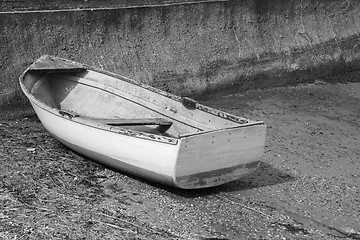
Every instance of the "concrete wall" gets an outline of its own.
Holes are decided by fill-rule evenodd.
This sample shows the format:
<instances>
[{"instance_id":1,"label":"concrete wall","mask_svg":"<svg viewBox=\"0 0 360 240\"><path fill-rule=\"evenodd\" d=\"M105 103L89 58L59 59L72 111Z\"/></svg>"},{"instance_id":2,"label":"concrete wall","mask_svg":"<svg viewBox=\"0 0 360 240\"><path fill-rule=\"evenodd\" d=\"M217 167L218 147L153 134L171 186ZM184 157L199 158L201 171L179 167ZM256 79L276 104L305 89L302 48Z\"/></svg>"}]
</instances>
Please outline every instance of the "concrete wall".
<instances>
[{"instance_id":1,"label":"concrete wall","mask_svg":"<svg viewBox=\"0 0 360 240\"><path fill-rule=\"evenodd\" d=\"M135 1L113 1L103 2L95 7L104 9L86 10L86 3L81 3L81 10L57 11L32 11L48 5L44 4L35 8L27 1L23 1L28 12L14 13L9 5L3 5L0 14L0 70L1 74L0 91L0 104L9 106L12 102L24 101L17 84L17 78L30 63L43 54L50 54L75 60L117 73L177 94L188 95L199 95L220 90L242 91L252 88L259 88L294 84L311 80L317 77L342 71L359 69L360 49L360 1L316 0L235 0L177 5L145 7L132 7L131 3L140 4ZM90 7L96 2L102 1L88 1Z\"/></svg>"}]
</instances>

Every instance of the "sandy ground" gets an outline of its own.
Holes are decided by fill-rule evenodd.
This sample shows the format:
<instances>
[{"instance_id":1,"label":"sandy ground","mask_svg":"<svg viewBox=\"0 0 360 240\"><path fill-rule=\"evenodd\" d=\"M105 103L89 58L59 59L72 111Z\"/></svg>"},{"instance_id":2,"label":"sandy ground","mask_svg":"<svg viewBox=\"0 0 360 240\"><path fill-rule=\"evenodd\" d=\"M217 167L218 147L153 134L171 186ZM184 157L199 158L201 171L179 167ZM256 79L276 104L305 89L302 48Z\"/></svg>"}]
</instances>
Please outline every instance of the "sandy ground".
<instances>
[{"instance_id":1,"label":"sandy ground","mask_svg":"<svg viewBox=\"0 0 360 240\"><path fill-rule=\"evenodd\" d=\"M0 152L0 239L224 239L360 239L360 83L330 84L319 80L311 84L267 90L255 90L244 93L215 97L203 103L250 119L263 120L268 126L267 141L261 165L253 174L241 180L215 188L193 191L179 190L143 180L104 168L75 154L61 145L48 134L36 118L31 116L14 120L1 120L0 125L1 143Z\"/></svg>"}]
</instances>

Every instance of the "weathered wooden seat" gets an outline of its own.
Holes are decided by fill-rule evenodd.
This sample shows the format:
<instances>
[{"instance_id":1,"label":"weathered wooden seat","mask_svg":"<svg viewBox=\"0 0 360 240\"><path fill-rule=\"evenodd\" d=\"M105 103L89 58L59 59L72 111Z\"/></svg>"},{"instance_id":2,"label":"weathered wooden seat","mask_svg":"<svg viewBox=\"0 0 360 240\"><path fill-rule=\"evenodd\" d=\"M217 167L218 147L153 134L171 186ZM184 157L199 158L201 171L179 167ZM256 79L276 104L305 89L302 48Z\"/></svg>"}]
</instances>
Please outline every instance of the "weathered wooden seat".
<instances>
[{"instance_id":1,"label":"weathered wooden seat","mask_svg":"<svg viewBox=\"0 0 360 240\"><path fill-rule=\"evenodd\" d=\"M141 119L137 118L135 119L90 119L93 121L104 124L114 126L129 126L150 125L156 125L160 126L156 129L162 133L166 132L172 125L174 123L170 121L162 118L143 118Z\"/></svg>"}]
</instances>

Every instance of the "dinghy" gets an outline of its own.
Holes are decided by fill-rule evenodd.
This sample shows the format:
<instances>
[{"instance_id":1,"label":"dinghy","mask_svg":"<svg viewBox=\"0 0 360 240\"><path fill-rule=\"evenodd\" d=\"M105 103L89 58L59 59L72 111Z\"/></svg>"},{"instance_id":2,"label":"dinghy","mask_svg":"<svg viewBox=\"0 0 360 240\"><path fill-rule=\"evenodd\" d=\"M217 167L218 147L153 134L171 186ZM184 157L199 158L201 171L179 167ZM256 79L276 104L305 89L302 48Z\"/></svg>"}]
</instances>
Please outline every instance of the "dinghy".
<instances>
[{"instance_id":1,"label":"dinghy","mask_svg":"<svg viewBox=\"0 0 360 240\"><path fill-rule=\"evenodd\" d=\"M192 189L218 186L238 179L254 171L258 166L264 149L266 126L262 121L253 121L205 106L190 98L177 96L119 75L61 58L46 55L39 58L20 76L20 86L43 125L51 135L63 144L77 153L111 168L154 181L184 189Z\"/></svg>"}]
</instances>

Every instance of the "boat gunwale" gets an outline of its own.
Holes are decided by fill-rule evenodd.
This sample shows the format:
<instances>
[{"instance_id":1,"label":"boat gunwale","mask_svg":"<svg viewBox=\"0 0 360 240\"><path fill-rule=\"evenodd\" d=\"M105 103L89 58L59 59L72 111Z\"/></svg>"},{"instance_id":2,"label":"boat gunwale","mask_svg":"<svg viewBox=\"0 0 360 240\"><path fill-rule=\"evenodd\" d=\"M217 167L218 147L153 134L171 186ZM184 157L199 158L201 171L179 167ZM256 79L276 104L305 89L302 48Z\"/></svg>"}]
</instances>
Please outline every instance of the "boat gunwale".
<instances>
[{"instance_id":1,"label":"boat gunwale","mask_svg":"<svg viewBox=\"0 0 360 240\"><path fill-rule=\"evenodd\" d=\"M65 117L59 113L59 109L52 108L38 100L33 96L26 91L26 95L32 103L36 105L40 108L62 119L71 121L75 123L102 130L109 132L147 140L154 141L167 144L176 145L178 144L179 140L191 137L195 137L203 134L214 133L223 131L227 130L259 125L265 125L264 123L260 122L253 123L235 126L224 128L204 131L187 134L183 134L176 137L161 136L161 135L144 132L140 131L132 130L117 126L116 127L104 124L101 124L79 116L71 117Z\"/></svg>"},{"instance_id":2,"label":"boat gunwale","mask_svg":"<svg viewBox=\"0 0 360 240\"><path fill-rule=\"evenodd\" d=\"M245 127L257 125L266 125L261 121L253 121L230 114L223 111L206 106L199 103L196 104L195 108L199 110L236 123L239 125L209 130L204 130L200 132L181 134L178 136L171 137L139 131L126 129L121 127L116 127L116 131L113 126L108 126L104 124L96 124L96 123L81 117L65 117L58 112L60 109L50 107L46 104L40 101L33 96L30 89L26 88L24 84L24 79L26 74L32 72L44 72L45 74L50 70L58 70L56 69L39 69L34 67L39 60L47 57L51 59L53 58L76 65L76 68L69 68L68 71L72 70L75 71L88 71L90 70L134 84L140 87L182 103L182 98L178 96L153 87L148 85L117 74L76 62L70 60L48 55L43 55L27 68L19 77L21 88L31 102L35 104L39 107L61 118L66 119L81 124L115 133L121 134L133 137L177 145L180 139L196 136L213 132L217 132L225 130ZM65 73L67 69L62 68L60 72Z\"/></svg>"}]
</instances>

